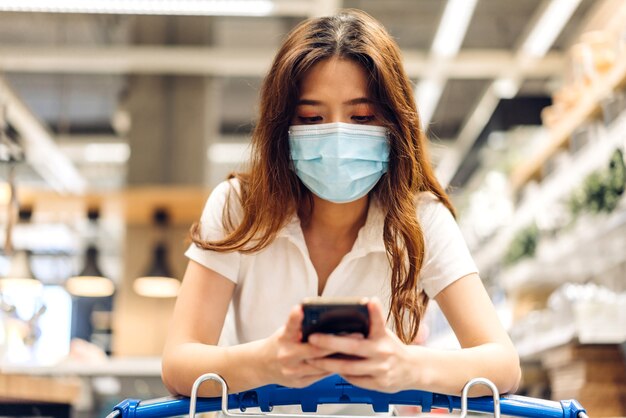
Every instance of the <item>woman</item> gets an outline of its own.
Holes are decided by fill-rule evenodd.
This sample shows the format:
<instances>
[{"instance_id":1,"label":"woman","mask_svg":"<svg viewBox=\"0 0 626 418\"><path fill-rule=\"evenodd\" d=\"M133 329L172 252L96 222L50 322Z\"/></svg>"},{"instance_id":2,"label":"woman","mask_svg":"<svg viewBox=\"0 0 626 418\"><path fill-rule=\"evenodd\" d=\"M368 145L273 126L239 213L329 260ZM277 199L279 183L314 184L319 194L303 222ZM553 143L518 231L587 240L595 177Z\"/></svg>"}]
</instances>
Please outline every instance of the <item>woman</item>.
<instances>
[{"instance_id":1,"label":"woman","mask_svg":"<svg viewBox=\"0 0 626 418\"><path fill-rule=\"evenodd\" d=\"M252 155L249 171L219 185L210 196L200 222L192 228L193 243L186 254L190 258L163 357L163 381L173 393L189 394L193 381L206 371L223 375L233 393L271 383L294 387L303 387L336 372L357 386L390 392L412 388L457 395L469 379L480 376L492 379L502 393L516 389L520 377L519 360L513 345L498 320L453 217L451 203L434 176L428 158L410 82L404 71L398 47L381 25L364 12L349 10L332 17L305 20L289 34L276 56L262 87L259 120L252 137ZM369 338L315 334L305 343L301 343L302 298L316 296L368 296L371 325ZM429 297L437 301L461 343L462 350L443 351L412 345ZM234 338L227 347L218 344L231 301ZM325 357L336 352L359 355L361 361ZM213 396L220 392L208 384L201 395Z\"/></svg>"}]
</instances>

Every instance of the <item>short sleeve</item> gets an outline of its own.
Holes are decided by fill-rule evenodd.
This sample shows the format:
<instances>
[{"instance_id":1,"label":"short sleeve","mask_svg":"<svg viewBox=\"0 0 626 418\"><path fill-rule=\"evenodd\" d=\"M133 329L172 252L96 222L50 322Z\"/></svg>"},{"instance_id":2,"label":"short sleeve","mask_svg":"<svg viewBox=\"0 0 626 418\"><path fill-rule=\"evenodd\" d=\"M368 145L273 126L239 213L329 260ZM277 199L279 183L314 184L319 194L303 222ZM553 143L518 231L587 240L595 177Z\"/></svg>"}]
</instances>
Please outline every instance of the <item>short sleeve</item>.
<instances>
[{"instance_id":1,"label":"short sleeve","mask_svg":"<svg viewBox=\"0 0 626 418\"><path fill-rule=\"evenodd\" d=\"M219 240L225 237L225 232L223 222L223 216L226 200L230 198L230 208L234 213L231 214L235 222L238 218L241 212L241 208L237 198L238 184L235 180L221 182L213 191L209 197L203 211L200 221L200 235L203 240L208 241L214 241ZM239 252L221 252L206 250L199 247L193 242L185 253L186 257L214 271L237 284L241 256Z\"/></svg>"},{"instance_id":2,"label":"short sleeve","mask_svg":"<svg viewBox=\"0 0 626 418\"><path fill-rule=\"evenodd\" d=\"M457 224L449 209L433 195L428 192L420 196L418 207L418 215L423 233L425 246L425 255L420 274L421 287L431 299L450 284L467 275L479 272Z\"/></svg>"}]
</instances>

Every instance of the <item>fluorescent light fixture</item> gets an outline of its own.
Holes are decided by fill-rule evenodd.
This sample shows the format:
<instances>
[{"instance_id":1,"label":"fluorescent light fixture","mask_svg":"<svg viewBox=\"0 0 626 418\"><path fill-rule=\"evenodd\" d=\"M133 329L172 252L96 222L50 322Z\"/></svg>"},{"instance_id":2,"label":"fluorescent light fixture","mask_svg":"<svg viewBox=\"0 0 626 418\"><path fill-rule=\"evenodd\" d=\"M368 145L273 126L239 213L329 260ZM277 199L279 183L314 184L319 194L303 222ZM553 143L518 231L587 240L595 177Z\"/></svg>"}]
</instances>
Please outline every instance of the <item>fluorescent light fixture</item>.
<instances>
[{"instance_id":1,"label":"fluorescent light fixture","mask_svg":"<svg viewBox=\"0 0 626 418\"><path fill-rule=\"evenodd\" d=\"M262 16L271 14L274 8L272 0L58 0L54 1L48 0L0 0L0 11L23 12L79 13L108 14L187 15L213 15L236 16Z\"/></svg>"},{"instance_id":2,"label":"fluorescent light fixture","mask_svg":"<svg viewBox=\"0 0 626 418\"><path fill-rule=\"evenodd\" d=\"M42 283L33 276L30 266L30 253L24 249L13 253L11 257L9 271L6 277L0 278L0 290L3 292L23 292L27 294L31 294L39 292L42 288Z\"/></svg>"},{"instance_id":3,"label":"fluorescent light fixture","mask_svg":"<svg viewBox=\"0 0 626 418\"><path fill-rule=\"evenodd\" d=\"M55 248L64 251L72 252L76 250L76 233L67 224L53 223L43 223L31 224L19 223L14 226L11 239L15 248L27 248L36 253L41 252L46 252L51 248ZM6 239L6 231L0 231L0 243Z\"/></svg>"},{"instance_id":4,"label":"fluorescent light fixture","mask_svg":"<svg viewBox=\"0 0 626 418\"><path fill-rule=\"evenodd\" d=\"M433 79L425 79L420 81L417 87L416 95L416 99L420 117L423 130L427 127L435 111L444 87L443 82Z\"/></svg>"},{"instance_id":5,"label":"fluorescent light fixture","mask_svg":"<svg viewBox=\"0 0 626 418\"><path fill-rule=\"evenodd\" d=\"M89 246L86 251L85 260L85 266L82 272L78 275L67 279L65 286L67 291L74 296L87 297L102 297L111 296L115 290L115 286L111 279L104 276L97 265L98 252L96 246Z\"/></svg>"},{"instance_id":6,"label":"fluorescent light fixture","mask_svg":"<svg viewBox=\"0 0 626 418\"><path fill-rule=\"evenodd\" d=\"M501 99L496 94L492 83L481 98L459 133L453 147L445 155L436 168L436 175L442 187L446 188L453 178L467 153L491 116Z\"/></svg>"},{"instance_id":7,"label":"fluorescent light fixture","mask_svg":"<svg viewBox=\"0 0 626 418\"><path fill-rule=\"evenodd\" d=\"M476 0L448 0L431 48L432 53L441 57L451 57L457 54L464 39L465 35L476 5Z\"/></svg>"},{"instance_id":8,"label":"fluorescent light fixture","mask_svg":"<svg viewBox=\"0 0 626 418\"><path fill-rule=\"evenodd\" d=\"M181 282L174 277L167 262L167 248L164 242L159 242L155 247L153 253L153 259L151 267L145 275L134 280L133 285L133 289L138 295L146 297L163 298L176 297L180 286Z\"/></svg>"},{"instance_id":9,"label":"fluorescent light fixture","mask_svg":"<svg viewBox=\"0 0 626 418\"><path fill-rule=\"evenodd\" d=\"M210 145L207 152L209 161L216 163L224 163L229 164L240 163L248 159L250 149L250 144L241 142L233 143L218 142Z\"/></svg>"},{"instance_id":10,"label":"fluorescent light fixture","mask_svg":"<svg viewBox=\"0 0 626 418\"><path fill-rule=\"evenodd\" d=\"M124 143L93 143L85 145L84 154L85 161L92 163L107 163L122 164L127 162L130 156L130 148L128 144Z\"/></svg>"},{"instance_id":11,"label":"fluorescent light fixture","mask_svg":"<svg viewBox=\"0 0 626 418\"><path fill-rule=\"evenodd\" d=\"M582 0L552 0L543 13L526 39L521 47L521 51L526 54L533 57L541 57L545 55L577 8Z\"/></svg>"},{"instance_id":12,"label":"fluorescent light fixture","mask_svg":"<svg viewBox=\"0 0 626 418\"><path fill-rule=\"evenodd\" d=\"M464 39L470 22L476 6L477 0L448 0L446 5L433 42L431 48L431 54L437 58L449 58L455 56L458 52ZM416 99L420 115L422 129L426 129L435 111L441 96L445 84L445 80L438 79L431 73L431 75L420 81L416 89Z\"/></svg>"},{"instance_id":13,"label":"fluorescent light fixture","mask_svg":"<svg viewBox=\"0 0 626 418\"><path fill-rule=\"evenodd\" d=\"M110 296L114 293L115 289L113 282L108 278L97 276L76 276L68 279L65 283L66 290L72 295L82 297L105 297Z\"/></svg>"},{"instance_id":14,"label":"fluorescent light fixture","mask_svg":"<svg viewBox=\"0 0 626 418\"><path fill-rule=\"evenodd\" d=\"M64 193L68 192L78 194L83 193L87 186L87 181L78 171L71 161L61 152L48 129L26 105L4 79L0 76L0 91L7 104L7 118L11 124L19 133L22 138L26 159L35 170L57 191ZM0 0L1 4L10 2Z\"/></svg>"},{"instance_id":15,"label":"fluorescent light fixture","mask_svg":"<svg viewBox=\"0 0 626 418\"><path fill-rule=\"evenodd\" d=\"M504 99L510 99L514 98L519 90L519 83L511 78L506 77L497 79L493 82L493 86L494 92L499 98Z\"/></svg>"},{"instance_id":16,"label":"fluorescent light fixture","mask_svg":"<svg viewBox=\"0 0 626 418\"><path fill-rule=\"evenodd\" d=\"M139 295L144 297L161 298L169 298L177 296L180 285L180 281L174 278L166 277L141 277L134 280L133 285L133 290Z\"/></svg>"}]
</instances>

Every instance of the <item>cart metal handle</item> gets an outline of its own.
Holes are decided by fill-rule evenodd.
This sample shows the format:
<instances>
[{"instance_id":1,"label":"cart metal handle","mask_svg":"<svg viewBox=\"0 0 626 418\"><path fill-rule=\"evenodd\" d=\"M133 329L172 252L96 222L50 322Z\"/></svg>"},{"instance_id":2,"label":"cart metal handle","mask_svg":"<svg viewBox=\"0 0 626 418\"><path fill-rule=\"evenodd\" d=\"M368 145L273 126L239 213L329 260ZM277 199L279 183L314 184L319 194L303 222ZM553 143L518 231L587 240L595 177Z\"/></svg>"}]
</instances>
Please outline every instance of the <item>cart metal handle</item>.
<instances>
[{"instance_id":1,"label":"cart metal handle","mask_svg":"<svg viewBox=\"0 0 626 418\"><path fill-rule=\"evenodd\" d=\"M300 405L303 412L315 412L320 404L370 404L375 412L388 412L390 404L421 406L423 412L429 412L431 408L462 409L462 398L416 390L409 390L391 394L363 389L352 385L337 375L331 376L302 389L289 388L278 385L269 385L239 393L227 395L228 389L225 381L222 387L222 394L227 397L197 398L197 391L201 383L207 380L220 381L221 377L213 374L200 376L195 384L196 388L193 398L173 397L144 401L128 399L117 405L113 413L108 417L136 418L146 418L169 417L200 412L253 408L257 407L264 412L270 412L273 406ZM497 399L502 414L521 417L558 418L586 418L586 410L575 400L557 402L512 395L466 398L468 411L494 413ZM229 412L225 415L240 417L249 415ZM481 381L470 381L466 387L469 392L469 384L485 383Z\"/></svg>"},{"instance_id":2,"label":"cart metal handle","mask_svg":"<svg viewBox=\"0 0 626 418\"><path fill-rule=\"evenodd\" d=\"M239 413L228 411L228 387L226 382L220 375L213 373L208 373L199 377L194 383L191 394L190 401L189 418L195 418L196 411L197 395L200 385L209 379L220 383L222 389L221 404L221 411L225 417L238 417L265 416L269 415L280 418L299 418L300 414L293 414L269 413L265 412L257 413ZM468 413L468 395L469 391L474 385L481 384L488 386L492 392L494 405L494 418L500 418L500 412L499 393L494 383L485 378L476 378L469 381L463 388L461 400L461 413L460 418L466 418ZM337 415L330 415L316 414L316 418L363 418L359 416Z\"/></svg>"}]
</instances>

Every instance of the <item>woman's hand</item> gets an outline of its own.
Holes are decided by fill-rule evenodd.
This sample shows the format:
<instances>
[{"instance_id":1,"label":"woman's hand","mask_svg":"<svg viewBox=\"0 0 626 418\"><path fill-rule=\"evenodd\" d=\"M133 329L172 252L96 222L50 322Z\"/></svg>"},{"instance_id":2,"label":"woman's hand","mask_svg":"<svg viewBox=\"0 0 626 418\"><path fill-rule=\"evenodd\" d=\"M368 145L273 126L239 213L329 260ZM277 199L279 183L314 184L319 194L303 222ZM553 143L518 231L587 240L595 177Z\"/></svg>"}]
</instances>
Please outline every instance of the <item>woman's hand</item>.
<instances>
[{"instance_id":1,"label":"woman's hand","mask_svg":"<svg viewBox=\"0 0 626 418\"><path fill-rule=\"evenodd\" d=\"M262 358L274 383L290 387L299 388L307 386L333 373L314 366L311 362L329 355L333 352L307 343L301 343L301 332L303 316L302 306L298 305L291 310L287 323L265 341Z\"/></svg>"},{"instance_id":2,"label":"woman's hand","mask_svg":"<svg viewBox=\"0 0 626 418\"><path fill-rule=\"evenodd\" d=\"M311 366L329 373L337 373L351 383L363 388L386 392L395 392L410 388L410 381L407 377L413 374L407 346L400 341L385 325L385 319L380 301L373 299L368 304L370 319L370 332L367 339L356 339L351 337L326 334L314 334L309 337L310 345L327 352L333 353L337 352L362 357L362 359L311 358L306 362Z\"/></svg>"}]
</instances>

